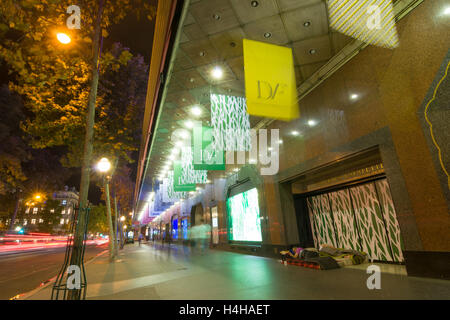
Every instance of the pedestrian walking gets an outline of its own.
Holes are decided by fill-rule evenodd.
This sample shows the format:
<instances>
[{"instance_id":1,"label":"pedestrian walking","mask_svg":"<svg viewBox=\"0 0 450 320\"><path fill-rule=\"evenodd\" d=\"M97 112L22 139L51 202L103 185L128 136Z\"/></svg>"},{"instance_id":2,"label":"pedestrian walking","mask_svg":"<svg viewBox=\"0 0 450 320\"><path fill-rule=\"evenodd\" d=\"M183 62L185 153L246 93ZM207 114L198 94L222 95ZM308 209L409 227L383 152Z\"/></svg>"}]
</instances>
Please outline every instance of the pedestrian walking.
<instances>
[{"instance_id":1,"label":"pedestrian walking","mask_svg":"<svg viewBox=\"0 0 450 320\"><path fill-rule=\"evenodd\" d=\"M142 241L144 237L143 236L141 232L138 237L139 246L141 246L141 241Z\"/></svg>"},{"instance_id":2,"label":"pedestrian walking","mask_svg":"<svg viewBox=\"0 0 450 320\"><path fill-rule=\"evenodd\" d=\"M209 246L209 243L211 231L211 227L208 223L207 225L203 219L201 219L201 224L199 227L199 232L200 250L201 254L204 254Z\"/></svg>"}]
</instances>

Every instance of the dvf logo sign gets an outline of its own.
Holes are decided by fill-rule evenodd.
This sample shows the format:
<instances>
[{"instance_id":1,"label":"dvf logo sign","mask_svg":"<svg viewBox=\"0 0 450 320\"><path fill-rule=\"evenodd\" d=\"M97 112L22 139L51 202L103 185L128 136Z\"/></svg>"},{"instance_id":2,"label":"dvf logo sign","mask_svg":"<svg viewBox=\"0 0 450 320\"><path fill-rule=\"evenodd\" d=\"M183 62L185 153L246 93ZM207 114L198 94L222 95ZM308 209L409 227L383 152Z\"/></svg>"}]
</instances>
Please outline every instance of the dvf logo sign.
<instances>
[{"instance_id":1,"label":"dvf logo sign","mask_svg":"<svg viewBox=\"0 0 450 320\"><path fill-rule=\"evenodd\" d=\"M298 117L299 113L297 99L297 92L292 50L293 49L266 43L245 39L243 40L244 56L245 84L247 111L250 115L265 117L290 121Z\"/></svg>"},{"instance_id":2,"label":"dvf logo sign","mask_svg":"<svg viewBox=\"0 0 450 320\"><path fill-rule=\"evenodd\" d=\"M258 94L258 99L271 100L275 100L277 96L277 94L280 95L284 94L287 86L287 84L277 83L271 83L267 81L258 80L257 82Z\"/></svg>"}]
</instances>

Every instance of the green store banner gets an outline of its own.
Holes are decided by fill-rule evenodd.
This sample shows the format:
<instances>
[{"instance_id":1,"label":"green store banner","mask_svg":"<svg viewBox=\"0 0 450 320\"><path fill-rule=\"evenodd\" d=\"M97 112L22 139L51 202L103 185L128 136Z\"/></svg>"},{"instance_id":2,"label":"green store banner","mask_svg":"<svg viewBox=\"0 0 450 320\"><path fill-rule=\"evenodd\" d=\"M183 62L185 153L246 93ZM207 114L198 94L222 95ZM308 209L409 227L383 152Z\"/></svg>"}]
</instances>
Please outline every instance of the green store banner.
<instances>
[{"instance_id":1,"label":"green store banner","mask_svg":"<svg viewBox=\"0 0 450 320\"><path fill-rule=\"evenodd\" d=\"M218 171L225 170L225 154L224 150L218 151L214 149L213 136L213 128L203 126L193 127L193 168L196 170L205 170Z\"/></svg>"},{"instance_id":2,"label":"green store banner","mask_svg":"<svg viewBox=\"0 0 450 320\"><path fill-rule=\"evenodd\" d=\"M182 163L180 161L176 161L175 160L174 165L173 187L173 188L175 192L186 192L195 191L196 189L196 184L181 184L183 171Z\"/></svg>"}]
</instances>

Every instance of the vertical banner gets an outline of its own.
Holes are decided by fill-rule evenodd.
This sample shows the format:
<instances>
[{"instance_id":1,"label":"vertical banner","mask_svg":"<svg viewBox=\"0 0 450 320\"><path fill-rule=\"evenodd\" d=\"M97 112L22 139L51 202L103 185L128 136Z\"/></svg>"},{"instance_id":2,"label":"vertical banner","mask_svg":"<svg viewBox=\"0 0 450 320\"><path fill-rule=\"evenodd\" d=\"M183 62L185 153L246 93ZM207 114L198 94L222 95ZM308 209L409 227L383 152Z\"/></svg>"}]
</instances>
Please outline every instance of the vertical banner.
<instances>
[{"instance_id":1,"label":"vertical banner","mask_svg":"<svg viewBox=\"0 0 450 320\"><path fill-rule=\"evenodd\" d=\"M193 168L196 170L213 170L211 171L225 170L225 152L222 150L215 150L213 142L213 129L210 127L199 126L193 128Z\"/></svg>"},{"instance_id":2,"label":"vertical banner","mask_svg":"<svg viewBox=\"0 0 450 320\"><path fill-rule=\"evenodd\" d=\"M288 121L299 117L299 110L297 100L296 82L292 50L293 49L266 43L245 39L243 40L244 56L245 84L248 114Z\"/></svg>"},{"instance_id":3,"label":"vertical banner","mask_svg":"<svg viewBox=\"0 0 450 320\"><path fill-rule=\"evenodd\" d=\"M250 128L250 123L249 116L247 112L246 99L243 97L232 96L216 94L210 94L211 110L211 122L213 130L213 150L234 151L249 151L251 147Z\"/></svg>"},{"instance_id":4,"label":"vertical banner","mask_svg":"<svg viewBox=\"0 0 450 320\"><path fill-rule=\"evenodd\" d=\"M182 183L183 178L182 180L183 172L182 163L179 161L175 161L173 164L174 169L173 182L173 187L175 192L184 192L195 191L196 189L196 184L194 183L188 184Z\"/></svg>"},{"instance_id":5,"label":"vertical banner","mask_svg":"<svg viewBox=\"0 0 450 320\"><path fill-rule=\"evenodd\" d=\"M330 24L330 27L335 30L346 35L367 43L374 45L392 49L397 47L399 43L398 35L396 30L393 4L391 0L374 0L370 1L364 0L327 0Z\"/></svg>"}]
</instances>

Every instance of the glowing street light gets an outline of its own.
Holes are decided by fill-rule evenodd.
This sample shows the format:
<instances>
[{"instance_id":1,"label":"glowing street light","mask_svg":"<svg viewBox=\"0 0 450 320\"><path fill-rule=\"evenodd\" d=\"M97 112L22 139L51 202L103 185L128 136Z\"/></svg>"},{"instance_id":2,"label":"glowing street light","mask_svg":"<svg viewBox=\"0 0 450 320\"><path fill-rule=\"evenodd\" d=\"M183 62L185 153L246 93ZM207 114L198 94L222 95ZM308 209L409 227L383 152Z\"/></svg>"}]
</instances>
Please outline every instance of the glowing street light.
<instances>
[{"instance_id":1,"label":"glowing street light","mask_svg":"<svg viewBox=\"0 0 450 320\"><path fill-rule=\"evenodd\" d=\"M104 173L110 170L111 166L111 164L107 158L103 158L98 162L97 167L97 168L100 172Z\"/></svg>"},{"instance_id":2,"label":"glowing street light","mask_svg":"<svg viewBox=\"0 0 450 320\"><path fill-rule=\"evenodd\" d=\"M125 221L126 217L125 219L125 216L121 216L120 221L123 221L121 222Z\"/></svg>"},{"instance_id":3,"label":"glowing street light","mask_svg":"<svg viewBox=\"0 0 450 320\"><path fill-rule=\"evenodd\" d=\"M67 44L71 42L71 39L67 34L63 33L57 33L57 35L56 35L59 42L63 44Z\"/></svg>"},{"instance_id":4,"label":"glowing street light","mask_svg":"<svg viewBox=\"0 0 450 320\"><path fill-rule=\"evenodd\" d=\"M102 158L97 164L97 170L104 174L103 177L103 181L105 189L106 199L106 207L107 215L109 230L109 258L112 262L114 258L115 247L115 243L112 220L111 208L110 204L109 183L109 178L105 174L111 169L111 164L107 158Z\"/></svg>"}]
</instances>

